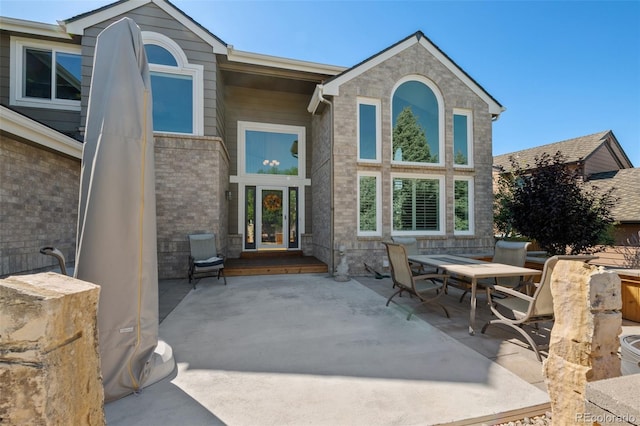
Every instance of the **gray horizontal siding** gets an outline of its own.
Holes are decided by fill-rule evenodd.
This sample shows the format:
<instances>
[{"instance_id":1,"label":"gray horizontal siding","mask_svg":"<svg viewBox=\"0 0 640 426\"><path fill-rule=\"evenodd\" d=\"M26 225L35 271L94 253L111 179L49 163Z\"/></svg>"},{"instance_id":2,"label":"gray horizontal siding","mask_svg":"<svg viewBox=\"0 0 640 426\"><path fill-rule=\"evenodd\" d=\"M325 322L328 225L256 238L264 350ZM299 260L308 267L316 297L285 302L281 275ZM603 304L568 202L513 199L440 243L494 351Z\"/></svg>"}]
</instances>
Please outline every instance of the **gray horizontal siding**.
<instances>
[{"instance_id":1,"label":"gray horizontal siding","mask_svg":"<svg viewBox=\"0 0 640 426\"><path fill-rule=\"evenodd\" d=\"M86 29L82 40L84 57L83 64L83 98L81 116L82 123L86 121L87 106L94 51L97 37L102 30L112 23L126 16L134 20L143 31L149 31L162 34L170 38L180 46L191 64L198 64L203 66L204 106L204 135L209 136L219 136L215 119L216 115L216 100L217 94L216 79L216 59L211 46L205 42L168 14L153 4L148 4L124 14Z\"/></svg>"}]
</instances>

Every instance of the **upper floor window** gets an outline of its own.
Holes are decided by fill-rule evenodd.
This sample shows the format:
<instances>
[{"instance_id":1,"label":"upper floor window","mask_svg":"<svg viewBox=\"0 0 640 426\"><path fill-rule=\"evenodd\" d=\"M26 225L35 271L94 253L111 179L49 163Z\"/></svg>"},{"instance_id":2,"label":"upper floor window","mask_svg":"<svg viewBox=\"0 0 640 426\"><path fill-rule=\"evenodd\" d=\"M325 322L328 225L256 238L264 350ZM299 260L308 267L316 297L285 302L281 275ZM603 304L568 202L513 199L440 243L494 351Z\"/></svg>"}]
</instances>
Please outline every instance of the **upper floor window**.
<instances>
[{"instance_id":1,"label":"upper floor window","mask_svg":"<svg viewBox=\"0 0 640 426\"><path fill-rule=\"evenodd\" d=\"M454 109L453 118L453 132L454 166L473 166L472 160L473 156L472 143L473 139L472 134L472 115L471 111Z\"/></svg>"},{"instance_id":2,"label":"upper floor window","mask_svg":"<svg viewBox=\"0 0 640 426\"><path fill-rule=\"evenodd\" d=\"M380 101L374 99L358 98L358 160L365 162L380 162L380 142L381 138Z\"/></svg>"},{"instance_id":3,"label":"upper floor window","mask_svg":"<svg viewBox=\"0 0 640 426\"><path fill-rule=\"evenodd\" d=\"M151 32L142 32L149 68L152 88L153 108L153 123L154 131L162 132L203 135L203 66L195 64L189 64L186 56L180 47L174 41L163 35Z\"/></svg>"},{"instance_id":4,"label":"upper floor window","mask_svg":"<svg viewBox=\"0 0 640 426\"><path fill-rule=\"evenodd\" d=\"M77 46L59 43L50 43L18 38L11 38L11 80L10 101L12 105L76 110L80 110L81 86L81 59L80 50Z\"/></svg>"},{"instance_id":5,"label":"upper floor window","mask_svg":"<svg viewBox=\"0 0 640 426\"><path fill-rule=\"evenodd\" d=\"M393 92L392 101L392 124L393 128L392 139L392 162L443 165L443 147L442 126L443 116L441 107L443 103L437 89L433 83L421 76L411 76L400 81Z\"/></svg>"}]
</instances>

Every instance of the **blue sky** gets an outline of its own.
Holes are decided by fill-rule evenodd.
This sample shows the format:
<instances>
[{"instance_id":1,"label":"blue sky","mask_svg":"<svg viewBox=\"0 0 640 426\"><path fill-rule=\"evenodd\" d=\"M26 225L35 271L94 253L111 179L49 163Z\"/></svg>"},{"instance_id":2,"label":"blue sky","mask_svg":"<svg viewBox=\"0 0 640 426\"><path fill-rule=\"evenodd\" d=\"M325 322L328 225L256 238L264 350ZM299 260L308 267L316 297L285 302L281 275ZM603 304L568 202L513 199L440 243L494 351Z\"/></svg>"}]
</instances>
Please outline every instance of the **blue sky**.
<instances>
[{"instance_id":1,"label":"blue sky","mask_svg":"<svg viewBox=\"0 0 640 426\"><path fill-rule=\"evenodd\" d=\"M240 50L336 65L352 66L413 33L419 29L507 109L493 125L493 151L496 155L611 129L634 165L640 168L640 1L394 1L251 1L173 0L174 4L225 42ZM0 0L0 15L50 24L105 5L111 1L77 0Z\"/></svg>"}]
</instances>

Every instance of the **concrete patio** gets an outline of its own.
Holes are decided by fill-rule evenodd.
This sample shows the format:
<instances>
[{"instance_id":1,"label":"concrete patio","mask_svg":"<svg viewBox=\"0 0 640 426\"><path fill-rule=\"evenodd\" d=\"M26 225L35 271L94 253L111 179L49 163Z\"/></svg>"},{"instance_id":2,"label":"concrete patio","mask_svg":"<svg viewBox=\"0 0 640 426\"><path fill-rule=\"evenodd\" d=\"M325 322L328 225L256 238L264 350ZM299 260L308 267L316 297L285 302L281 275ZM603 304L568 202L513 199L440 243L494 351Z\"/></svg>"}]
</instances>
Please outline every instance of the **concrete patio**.
<instances>
[{"instance_id":1,"label":"concrete patio","mask_svg":"<svg viewBox=\"0 0 640 426\"><path fill-rule=\"evenodd\" d=\"M336 282L325 274L305 274L240 277L229 277L227 287L214 278L201 279L195 291L190 291L160 324L160 337L172 346L178 367L171 376L143 391L106 405L107 420L110 425L145 425L170 424L193 425L226 424L234 425L333 424L365 425L412 424L485 424L544 413L549 407L539 364L532 351L523 347L513 335L494 327L485 335L467 335L468 302L458 303L459 292L453 289L445 298L453 318L448 319L438 310L427 308L406 322L406 307L414 301L404 296L400 305L383 306L392 284L390 280L361 277L345 283ZM162 310L167 311L190 287L183 279L162 283L160 294ZM480 308L480 323L489 310Z\"/></svg>"}]
</instances>

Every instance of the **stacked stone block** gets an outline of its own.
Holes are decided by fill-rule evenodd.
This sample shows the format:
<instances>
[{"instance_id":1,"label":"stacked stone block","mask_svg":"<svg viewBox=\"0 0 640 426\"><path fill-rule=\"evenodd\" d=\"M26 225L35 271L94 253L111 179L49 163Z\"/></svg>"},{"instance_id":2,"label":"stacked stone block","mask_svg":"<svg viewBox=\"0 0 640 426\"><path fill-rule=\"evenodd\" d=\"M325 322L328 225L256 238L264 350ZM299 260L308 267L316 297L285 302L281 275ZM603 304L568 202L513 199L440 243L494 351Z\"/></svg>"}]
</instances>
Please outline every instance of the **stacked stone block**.
<instances>
[{"instance_id":1,"label":"stacked stone block","mask_svg":"<svg viewBox=\"0 0 640 426\"><path fill-rule=\"evenodd\" d=\"M96 425L104 424L103 402L104 398L98 347L97 314L99 286L54 273L14 276L0 281L0 423L15 425L79 425L83 424Z\"/></svg>"},{"instance_id":2,"label":"stacked stone block","mask_svg":"<svg viewBox=\"0 0 640 426\"><path fill-rule=\"evenodd\" d=\"M554 424L577 424L585 413L585 395L587 382L620 376L620 362L618 351L620 345L618 336L621 332L621 306L620 279L618 275L578 261L560 260L554 269L551 279L551 290L554 302L554 310L555 322L551 333L549 355L543 365L546 382L551 401Z\"/></svg>"}]
</instances>

